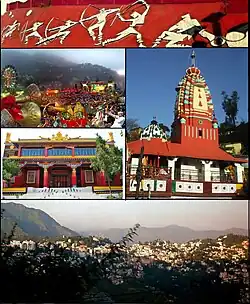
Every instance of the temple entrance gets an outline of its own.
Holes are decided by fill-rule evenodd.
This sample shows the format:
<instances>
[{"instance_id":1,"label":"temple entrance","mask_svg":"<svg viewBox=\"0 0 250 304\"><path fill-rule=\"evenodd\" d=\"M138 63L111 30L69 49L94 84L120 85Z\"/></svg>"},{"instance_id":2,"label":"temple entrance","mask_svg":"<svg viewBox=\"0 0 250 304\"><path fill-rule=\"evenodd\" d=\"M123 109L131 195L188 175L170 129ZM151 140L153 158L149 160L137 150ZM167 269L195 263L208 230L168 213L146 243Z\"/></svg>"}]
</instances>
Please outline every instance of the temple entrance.
<instances>
[{"instance_id":1,"label":"temple entrance","mask_svg":"<svg viewBox=\"0 0 250 304\"><path fill-rule=\"evenodd\" d=\"M69 176L67 175L54 175L52 176L51 187L54 188L61 188L59 187L65 188L70 187L71 183L70 182Z\"/></svg>"},{"instance_id":2,"label":"temple entrance","mask_svg":"<svg viewBox=\"0 0 250 304\"><path fill-rule=\"evenodd\" d=\"M49 187L52 188L66 188L71 187L71 172L70 168L51 168L50 174L49 177Z\"/></svg>"}]
</instances>

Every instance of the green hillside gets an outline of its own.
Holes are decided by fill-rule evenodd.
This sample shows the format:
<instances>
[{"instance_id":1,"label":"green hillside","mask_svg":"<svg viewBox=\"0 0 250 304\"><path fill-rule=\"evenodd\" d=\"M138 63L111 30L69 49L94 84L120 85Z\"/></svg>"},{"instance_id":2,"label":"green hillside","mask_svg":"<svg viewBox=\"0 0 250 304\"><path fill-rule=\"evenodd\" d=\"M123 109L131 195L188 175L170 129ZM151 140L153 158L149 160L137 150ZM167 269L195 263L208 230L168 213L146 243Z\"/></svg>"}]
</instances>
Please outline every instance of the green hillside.
<instances>
[{"instance_id":1,"label":"green hillside","mask_svg":"<svg viewBox=\"0 0 250 304\"><path fill-rule=\"evenodd\" d=\"M77 233L67 228L62 226L46 213L44 211L37 209L25 207L25 206L21 204L11 203L6 203L2 205L3 212L1 224L1 234L2 236L5 232L8 236L15 222L17 225L15 232L15 236L18 237L30 236L41 237L46 236L50 237L59 236L71 236L78 235Z\"/></svg>"}]
</instances>

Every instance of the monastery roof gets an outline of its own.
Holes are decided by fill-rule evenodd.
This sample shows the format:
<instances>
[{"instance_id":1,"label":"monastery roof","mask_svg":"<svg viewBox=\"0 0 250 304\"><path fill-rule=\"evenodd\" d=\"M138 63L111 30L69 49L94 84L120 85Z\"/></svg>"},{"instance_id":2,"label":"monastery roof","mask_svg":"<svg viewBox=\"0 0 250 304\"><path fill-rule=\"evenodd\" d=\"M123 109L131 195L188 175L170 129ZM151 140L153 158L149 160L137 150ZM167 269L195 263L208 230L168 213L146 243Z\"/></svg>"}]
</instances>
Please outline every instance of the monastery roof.
<instances>
[{"instance_id":1,"label":"monastery roof","mask_svg":"<svg viewBox=\"0 0 250 304\"><path fill-rule=\"evenodd\" d=\"M184 150L182 144L163 141L158 138L153 138L149 140L138 140L128 143L128 149L130 154L140 154L141 147L144 146L144 155L153 155L175 157L185 157L206 160L230 161L232 162L243 163L248 162L243 159L239 159L234 157L218 147L214 147L213 145L204 147L201 144L200 148L195 148L191 145L189 146L185 146Z\"/></svg>"},{"instance_id":2,"label":"monastery roof","mask_svg":"<svg viewBox=\"0 0 250 304\"><path fill-rule=\"evenodd\" d=\"M64 136L61 132L56 132L58 133L51 136L53 137L49 138L45 138L41 136L38 137L40 138L34 139L25 139L11 140L11 133L7 133L6 136L5 145L10 146L8 145L13 145L17 148L18 144L45 144L49 143L52 144L56 144L81 143L85 143L92 144L90 145L96 144L96 138L81 138L81 136L73 138L72 138L67 135ZM108 132L108 137L107 144L115 144L115 141L113 136L113 132Z\"/></svg>"},{"instance_id":3,"label":"monastery roof","mask_svg":"<svg viewBox=\"0 0 250 304\"><path fill-rule=\"evenodd\" d=\"M96 138L82 138L79 136L80 137L71 138L67 135L63 136L61 132L56 132L58 133L54 135L53 134L51 138L45 138L40 136L39 138L34 139L20 139L12 141L10 138L11 134L9 133L7 134L5 144L22 143L47 143L47 142L51 143L55 143L72 142L70 143L77 142L96 142Z\"/></svg>"},{"instance_id":4,"label":"monastery roof","mask_svg":"<svg viewBox=\"0 0 250 304\"><path fill-rule=\"evenodd\" d=\"M70 143L81 142L96 142L96 139L94 138L78 138L60 139L61 140L46 138L39 138L37 139L19 139L16 141L12 141L12 143L48 143L46 142L53 143L63 143L68 142L66 143L72 142Z\"/></svg>"}]
</instances>

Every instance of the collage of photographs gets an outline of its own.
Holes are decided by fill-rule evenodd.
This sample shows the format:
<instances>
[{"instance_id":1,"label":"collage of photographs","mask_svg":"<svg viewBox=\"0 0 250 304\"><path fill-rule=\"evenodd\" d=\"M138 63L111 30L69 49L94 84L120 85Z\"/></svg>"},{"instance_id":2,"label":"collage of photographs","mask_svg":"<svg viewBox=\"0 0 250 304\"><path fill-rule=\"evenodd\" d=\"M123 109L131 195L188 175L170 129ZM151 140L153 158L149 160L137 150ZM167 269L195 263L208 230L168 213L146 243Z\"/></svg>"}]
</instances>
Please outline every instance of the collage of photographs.
<instances>
[{"instance_id":1,"label":"collage of photographs","mask_svg":"<svg viewBox=\"0 0 250 304\"><path fill-rule=\"evenodd\" d=\"M1 303L165 304L242 304L250 302L248 189L249 185L248 110L248 0L1 0L1 262L2 282Z\"/></svg>"}]
</instances>

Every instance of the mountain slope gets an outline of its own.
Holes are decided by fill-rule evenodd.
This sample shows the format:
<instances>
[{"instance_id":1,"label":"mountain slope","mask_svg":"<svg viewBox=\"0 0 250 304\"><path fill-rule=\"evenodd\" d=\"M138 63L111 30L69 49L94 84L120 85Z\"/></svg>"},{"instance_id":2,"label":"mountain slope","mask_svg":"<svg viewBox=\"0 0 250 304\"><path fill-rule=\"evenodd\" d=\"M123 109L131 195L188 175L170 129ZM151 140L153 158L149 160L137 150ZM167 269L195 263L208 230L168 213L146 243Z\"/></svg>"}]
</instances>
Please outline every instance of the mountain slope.
<instances>
[{"instance_id":1,"label":"mountain slope","mask_svg":"<svg viewBox=\"0 0 250 304\"><path fill-rule=\"evenodd\" d=\"M2 204L3 212L3 217L1 223L1 233L9 234L14 224L17 223L17 226L15 234L17 236L27 236L25 235L34 236L63 236L61 235L69 236L73 236L79 234L67 228L62 226L46 213L44 211L37 209L25 207L25 206L21 204L11 203Z\"/></svg>"},{"instance_id":2,"label":"mountain slope","mask_svg":"<svg viewBox=\"0 0 250 304\"><path fill-rule=\"evenodd\" d=\"M31 54L22 51L14 50L1 50L1 66L4 67L7 65L13 65L17 71L21 83L24 77L32 74L34 82L42 86L51 84L55 81L59 81L63 87L67 86L71 86L75 83L87 79L94 81L98 79L101 81L106 81L113 79L122 90L125 88L125 77L117 74L117 72L103 66L87 63L77 64L55 54L51 52L38 52Z\"/></svg>"},{"instance_id":3,"label":"mountain slope","mask_svg":"<svg viewBox=\"0 0 250 304\"><path fill-rule=\"evenodd\" d=\"M157 239L168 240L172 242L185 242L196 239L201 239L210 238L214 239L222 235L231 234L244 235L248 235L247 230L243 229L233 228L219 231L215 230L201 231L197 231L186 227L182 227L177 225L170 225L170 226L155 228L140 227L138 231L138 236L134 236L134 241L139 241L144 242L149 241L153 241ZM129 231L126 229L112 228L114 229L110 229L101 231L93 231L83 232L84 235L89 235L104 236L114 241L118 241Z\"/></svg>"}]
</instances>

